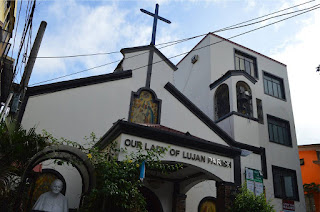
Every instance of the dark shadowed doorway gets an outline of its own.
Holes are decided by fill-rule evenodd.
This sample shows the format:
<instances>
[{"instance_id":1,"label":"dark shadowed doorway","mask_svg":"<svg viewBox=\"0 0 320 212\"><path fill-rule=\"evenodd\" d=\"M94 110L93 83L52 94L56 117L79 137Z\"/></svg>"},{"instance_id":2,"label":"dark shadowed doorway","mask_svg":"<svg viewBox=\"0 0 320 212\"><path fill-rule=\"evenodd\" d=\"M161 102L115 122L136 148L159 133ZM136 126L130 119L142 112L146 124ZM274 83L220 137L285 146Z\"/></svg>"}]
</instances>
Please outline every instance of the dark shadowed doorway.
<instances>
[{"instance_id":1,"label":"dark shadowed doorway","mask_svg":"<svg viewBox=\"0 0 320 212\"><path fill-rule=\"evenodd\" d=\"M146 200L147 204L146 208L148 212L163 212L162 206L160 201L156 195L149 189L145 187L142 187L140 190L141 194L142 193Z\"/></svg>"}]
</instances>

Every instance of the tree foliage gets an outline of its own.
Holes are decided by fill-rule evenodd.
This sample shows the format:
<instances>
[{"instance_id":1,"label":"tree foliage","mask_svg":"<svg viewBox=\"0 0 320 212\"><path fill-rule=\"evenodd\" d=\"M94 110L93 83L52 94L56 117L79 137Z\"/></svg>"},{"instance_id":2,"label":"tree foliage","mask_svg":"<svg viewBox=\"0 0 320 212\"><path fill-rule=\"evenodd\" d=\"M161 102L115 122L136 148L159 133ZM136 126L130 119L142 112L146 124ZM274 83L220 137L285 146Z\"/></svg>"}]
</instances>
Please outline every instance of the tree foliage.
<instances>
[{"instance_id":1,"label":"tree foliage","mask_svg":"<svg viewBox=\"0 0 320 212\"><path fill-rule=\"evenodd\" d=\"M22 174L26 168L30 160L37 152L41 150L48 145L46 138L40 135L35 132L35 128L31 128L28 132L14 122L7 119L7 121L0 123L0 210L5 210L3 209L9 210L13 205L13 200L17 195L16 190L19 185Z\"/></svg>"},{"instance_id":2,"label":"tree foliage","mask_svg":"<svg viewBox=\"0 0 320 212\"><path fill-rule=\"evenodd\" d=\"M97 147L91 148L88 153L88 157L90 158L96 169L97 183L96 189L93 189L90 194L86 196L85 200L82 207L82 211L92 211L96 210L109 211L146 211L146 201L139 189L143 186L143 182L139 179L140 167L143 161L145 162L146 169L153 170L165 173L177 170L181 168L181 165L176 164L172 165L161 163L160 159L169 148L159 148L146 151L139 147L138 147L136 152L127 153L125 149L117 149L115 143L111 143L106 149L102 151ZM126 155L125 160L119 161L117 156L121 153Z\"/></svg>"},{"instance_id":3,"label":"tree foliage","mask_svg":"<svg viewBox=\"0 0 320 212\"><path fill-rule=\"evenodd\" d=\"M236 195L235 200L233 206L231 210L233 212L274 212L276 211L273 209L273 205L270 203L271 202L266 200L265 196L262 194L258 196L255 196L255 194L247 189L246 184L244 184L240 190L240 192Z\"/></svg>"},{"instance_id":4,"label":"tree foliage","mask_svg":"<svg viewBox=\"0 0 320 212\"><path fill-rule=\"evenodd\" d=\"M90 193L85 195L83 203L81 207L81 211L142 211L146 211L146 202L144 197L140 190L144 183L139 179L140 167L143 161L146 165L146 169L158 172L164 173L179 170L182 166L177 164L167 164L161 163L161 159L169 148L157 148L146 151L139 147L133 152L129 153L124 149L118 149L115 143L111 143L108 147L102 150L94 145L97 139L93 132L88 139L90 144L86 147L82 146L75 142L70 141L64 138L56 139L49 132L44 131L42 135L36 133L34 127L27 131L18 126L14 122L0 123L0 211L12 211L16 197L24 194L17 194L17 189L20 185L21 177L30 161L33 156L47 146L52 145L69 145L77 148L86 154L94 166L96 171L97 185ZM55 160L56 163L74 163L78 161L67 161ZM120 161L118 159L119 154L126 155L124 160Z\"/></svg>"},{"instance_id":5,"label":"tree foliage","mask_svg":"<svg viewBox=\"0 0 320 212\"><path fill-rule=\"evenodd\" d=\"M303 187L305 194L309 195L310 194L315 193L319 193L320 191L320 184L317 184L313 182L313 183L308 184L304 184Z\"/></svg>"}]
</instances>

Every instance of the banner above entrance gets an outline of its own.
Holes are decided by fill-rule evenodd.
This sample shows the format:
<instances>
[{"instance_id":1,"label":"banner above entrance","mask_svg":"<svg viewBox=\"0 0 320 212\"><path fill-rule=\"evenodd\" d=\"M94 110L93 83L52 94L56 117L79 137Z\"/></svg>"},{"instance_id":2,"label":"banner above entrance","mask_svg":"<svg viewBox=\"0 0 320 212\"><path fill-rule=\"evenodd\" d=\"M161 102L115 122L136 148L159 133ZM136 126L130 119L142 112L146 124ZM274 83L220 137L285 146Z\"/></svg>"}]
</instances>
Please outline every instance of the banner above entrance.
<instances>
[{"instance_id":1,"label":"banner above entrance","mask_svg":"<svg viewBox=\"0 0 320 212\"><path fill-rule=\"evenodd\" d=\"M219 179L215 180L230 182L234 182L234 163L233 158L229 158L221 155L205 152L190 148L188 148L178 145L167 144L165 141L163 142L143 138L126 134L121 134L116 140L119 148L126 149L125 153L121 152L119 155L119 160L125 160L127 155L132 152L136 152L140 149L147 151L153 149L168 148L168 150L161 160L165 162L176 162L187 165L191 165L196 169L205 173L213 176Z\"/></svg>"}]
</instances>

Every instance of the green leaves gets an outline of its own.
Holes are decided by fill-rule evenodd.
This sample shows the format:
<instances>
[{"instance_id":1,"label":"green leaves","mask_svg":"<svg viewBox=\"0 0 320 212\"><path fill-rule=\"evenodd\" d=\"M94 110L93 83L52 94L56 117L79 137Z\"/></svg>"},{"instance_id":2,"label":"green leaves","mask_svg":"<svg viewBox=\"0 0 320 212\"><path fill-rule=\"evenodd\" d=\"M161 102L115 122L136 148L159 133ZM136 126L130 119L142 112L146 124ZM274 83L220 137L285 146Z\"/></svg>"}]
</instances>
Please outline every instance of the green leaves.
<instances>
[{"instance_id":1,"label":"green leaves","mask_svg":"<svg viewBox=\"0 0 320 212\"><path fill-rule=\"evenodd\" d=\"M320 191L320 184L317 184L313 182L313 183L308 184L304 184L303 186L304 192L308 195L314 193L319 193Z\"/></svg>"},{"instance_id":2,"label":"green leaves","mask_svg":"<svg viewBox=\"0 0 320 212\"><path fill-rule=\"evenodd\" d=\"M13 199L17 196L16 189L20 182L20 178L30 160L37 152L41 150L48 145L46 138L40 135L35 132L35 128L31 128L29 131L23 130L21 126L17 125L16 122L6 119L6 122L0 123L0 207L5 206L9 207L13 206Z\"/></svg>"},{"instance_id":3,"label":"green leaves","mask_svg":"<svg viewBox=\"0 0 320 212\"><path fill-rule=\"evenodd\" d=\"M266 200L263 194L257 196L246 188L246 184L244 184L240 190L240 191L236 196L233 206L231 210L233 212L249 212L247 211L254 212L275 212L274 208L273 210L273 205L271 205L271 202Z\"/></svg>"},{"instance_id":4,"label":"green leaves","mask_svg":"<svg viewBox=\"0 0 320 212\"><path fill-rule=\"evenodd\" d=\"M92 148L89 152L92 156L91 161L95 164L97 175L97 189L91 192L87 197L84 206L82 210L87 211L91 211L102 208L105 203L112 204L119 208L126 209L130 211L146 211L146 202L144 197L139 190L143 185L139 178L139 169L142 162L145 161L146 165L146 169L163 173L167 173L175 171L182 168L182 165L178 164L165 164L161 162L161 159L168 150L168 148L155 148L147 151L142 149L142 147L138 148L136 152L132 152L128 154L126 149L117 149L115 143L113 143L102 151L96 148ZM118 161L116 155L121 152L127 154L125 160L121 161Z\"/></svg>"}]
</instances>

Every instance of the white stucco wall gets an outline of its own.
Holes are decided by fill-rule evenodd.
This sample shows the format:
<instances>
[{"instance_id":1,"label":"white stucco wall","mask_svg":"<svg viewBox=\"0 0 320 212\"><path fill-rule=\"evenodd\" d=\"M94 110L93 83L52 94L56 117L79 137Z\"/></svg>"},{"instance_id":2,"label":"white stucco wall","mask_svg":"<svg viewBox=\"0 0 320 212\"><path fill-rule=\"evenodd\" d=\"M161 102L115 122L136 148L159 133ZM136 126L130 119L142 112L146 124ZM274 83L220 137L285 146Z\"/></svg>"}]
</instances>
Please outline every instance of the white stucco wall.
<instances>
[{"instance_id":1,"label":"white stucco wall","mask_svg":"<svg viewBox=\"0 0 320 212\"><path fill-rule=\"evenodd\" d=\"M147 67L132 71L132 78L130 78L80 87L49 93L29 97L21 124L27 129L37 125L37 132L41 132L44 129L53 134L54 137L58 138L62 137L79 143L83 145L88 144L83 138L93 132L99 137L107 132L117 120L121 119L128 120L129 108L132 90L134 93L140 88L145 86ZM193 135L207 140L225 145L228 145L209 128L193 114L180 102L167 91L163 88L167 82L173 82L173 70L164 62L154 64L151 79L151 87L162 101L161 116L161 125L175 129L182 132L189 132ZM79 203L79 191L76 189L81 189L81 182L71 180L77 177L66 168L59 167L55 167L65 178L67 182L67 196L70 200L70 208L77 208ZM209 167L207 163L194 165L209 170L213 173L218 175L226 181L233 182L233 161L232 167L227 170L219 170L223 167ZM173 188L171 184L166 184L163 190L154 190L162 202L163 207L170 211L172 207L171 197L166 194ZM128 61L124 60L123 65L124 70L134 69L134 67L140 67L148 59L147 54L142 54L141 57L137 55L136 60ZM155 63L161 59L156 53L154 59ZM135 54L131 53L125 56L130 57ZM174 160L169 158L165 160Z\"/></svg>"},{"instance_id":2,"label":"white stucco wall","mask_svg":"<svg viewBox=\"0 0 320 212\"><path fill-rule=\"evenodd\" d=\"M225 41L191 53L180 63L178 71L173 71L167 63L163 62L156 63L162 59L155 53L151 78L151 88L162 101L160 124L184 132L189 132L194 136L228 146L225 142L203 123L180 102L167 91L164 87L167 82L171 82L206 114L213 119L213 99L215 90L210 90L209 85L223 75L226 71L235 69L234 62L234 48L245 52L257 58L259 77L254 85L243 76L234 76L226 81L229 87L231 109L236 111L235 86L238 80L245 81L251 87L253 98L253 110L255 119L257 117L255 97L262 100L264 116L264 121L263 125L245 118L233 115L229 119L229 123L222 121L218 125L223 128L237 141L260 147L266 147L268 178L265 182L267 198L273 198L272 165L283 167L296 170L297 176L300 201L296 203L297 211L303 211L304 200L294 124L286 67L261 55L232 43ZM29 97L22 121L22 125L27 129L37 125L37 133L44 129L51 133L56 137L62 137L83 144L87 144L83 137L88 136L94 131L99 139L118 119L128 120L131 91L135 92L146 84L146 78L148 58L148 50L126 54L122 65L125 70L132 70L132 78L119 80ZM293 146L289 147L269 142L267 124L267 113L286 120L290 123ZM281 100L264 94L263 83L263 71L271 73L283 79L286 95L286 100ZM244 173L244 167L261 169L261 157L253 154L241 159L242 176ZM200 48L206 45L219 41L220 37L208 36L199 44ZM219 173L224 180L233 182L233 173L224 174L217 170L212 170L213 173ZM195 188L189 191L199 198L203 194ZM166 207L171 208L170 203L166 199L163 191L157 193L163 196ZM199 54L199 59L195 64L191 64L191 57ZM281 199L274 199L277 211L281 206Z\"/></svg>"},{"instance_id":3,"label":"white stucco wall","mask_svg":"<svg viewBox=\"0 0 320 212\"><path fill-rule=\"evenodd\" d=\"M87 144L83 137L88 136L93 131L99 139L118 119L123 119L127 120L128 116L128 107L131 96L129 89L137 90L142 82L134 78L130 79L126 79L71 89L58 92L30 97L28 101L22 121L23 128L29 128L37 125L37 133L44 129L51 133L57 138L63 137L81 144Z\"/></svg>"},{"instance_id":4,"label":"white stucco wall","mask_svg":"<svg viewBox=\"0 0 320 212\"><path fill-rule=\"evenodd\" d=\"M211 82L210 71L210 62L211 60L210 49L203 46L209 45L210 41L209 37L206 37L199 45L195 47L193 51L184 58L184 63L179 64L179 68L174 74L174 83L177 88L193 102L197 104L198 107L210 117L214 116L211 109L213 105L213 102L203 101L208 98L210 90L208 89ZM194 64L191 63L191 59L194 55L198 55L198 61Z\"/></svg>"},{"instance_id":5,"label":"white stucco wall","mask_svg":"<svg viewBox=\"0 0 320 212\"><path fill-rule=\"evenodd\" d=\"M183 93L189 98L200 108L204 108L211 104L214 100L214 95L216 88L210 91L210 95L194 102L194 96L201 96L202 89L210 90L209 85L218 79L229 70L235 70L234 53L235 49L256 57L258 70L258 75L257 82L254 84L242 76L232 76L224 82L229 86L229 90L231 111L237 111L236 90L236 82L241 80L246 82L250 87L252 91L253 115L257 119L256 97L262 100L264 119L264 124L234 115L218 123L218 125L237 141L249 144L254 146L266 148L268 178L265 182L267 197L272 199L278 212L282 206L282 200L274 197L273 184L272 165L286 168L296 170L299 194L300 201L295 201L296 211L305 211L304 206L305 204L302 184L294 122L287 71L286 66L269 58L251 50L231 42L226 41L220 42L221 38L215 36L209 35L201 45L217 43L206 48L211 50L209 54L206 50L202 50L210 56L207 61L199 61L203 67L206 67L207 73L199 72L199 78L207 78L210 73L210 83L203 79L202 83L196 83L196 79L191 78L186 81L184 75L179 82L179 87L184 87L184 85L193 85L193 87L186 86L189 90ZM292 147L285 146L269 142L267 119L267 114L286 120L290 123L290 127L292 140ZM283 79L286 100L282 100L268 95L264 93L263 72L267 72ZM183 76L183 71L192 69L188 55L183 61L178 64L178 71L176 72ZM260 168L260 165L251 163L250 157L246 158L242 158L242 163ZM214 118L214 106L208 108L210 109L203 110L210 118ZM192 89L192 95L189 94ZM189 57L193 56L192 52ZM186 71L185 75L189 75Z\"/></svg>"},{"instance_id":6,"label":"white stucco wall","mask_svg":"<svg viewBox=\"0 0 320 212\"><path fill-rule=\"evenodd\" d=\"M200 183L199 183L189 190L186 195L187 195L186 202L186 212L194 212L198 211L199 204L203 198L208 197L217 197L216 184L215 186L216 182L217 181L207 180Z\"/></svg>"}]
</instances>

